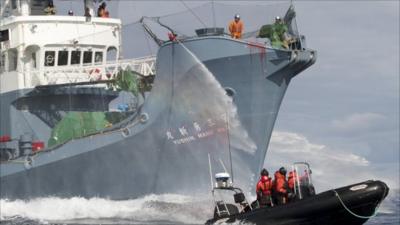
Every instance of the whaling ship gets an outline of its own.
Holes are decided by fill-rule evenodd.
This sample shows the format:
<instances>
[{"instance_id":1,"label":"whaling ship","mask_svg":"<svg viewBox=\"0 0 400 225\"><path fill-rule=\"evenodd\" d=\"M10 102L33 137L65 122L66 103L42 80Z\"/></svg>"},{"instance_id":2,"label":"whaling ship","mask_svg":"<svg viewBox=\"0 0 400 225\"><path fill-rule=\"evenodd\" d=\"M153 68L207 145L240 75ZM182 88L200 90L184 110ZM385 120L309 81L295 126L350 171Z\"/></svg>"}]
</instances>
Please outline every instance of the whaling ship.
<instances>
[{"instance_id":1,"label":"whaling ship","mask_svg":"<svg viewBox=\"0 0 400 225\"><path fill-rule=\"evenodd\" d=\"M196 35L180 35L174 29L174 25L158 19L159 24L173 32L171 40L160 40L142 20L140 24L160 46L157 55L121 60L123 26L120 19L94 17L95 1L85 0L83 5L92 16L42 15L48 1L6 0L1 3L1 48L0 101L1 105L0 130L0 188L1 198L20 199L48 196L70 197L75 196L121 199L133 198L150 193L181 193L208 190L209 182L207 155L211 155L213 167L223 170L232 165L229 170L235 175L235 183L251 185L252 174L256 173L263 164L271 134L282 99L292 78L316 62L316 52L306 47L304 36L299 35L295 27L293 7L289 7L280 15L288 26L288 32L294 40L289 49L272 47L268 39L255 32L240 40L232 38L217 27L198 29ZM212 2L213 10L218 7Z\"/></svg>"}]
</instances>

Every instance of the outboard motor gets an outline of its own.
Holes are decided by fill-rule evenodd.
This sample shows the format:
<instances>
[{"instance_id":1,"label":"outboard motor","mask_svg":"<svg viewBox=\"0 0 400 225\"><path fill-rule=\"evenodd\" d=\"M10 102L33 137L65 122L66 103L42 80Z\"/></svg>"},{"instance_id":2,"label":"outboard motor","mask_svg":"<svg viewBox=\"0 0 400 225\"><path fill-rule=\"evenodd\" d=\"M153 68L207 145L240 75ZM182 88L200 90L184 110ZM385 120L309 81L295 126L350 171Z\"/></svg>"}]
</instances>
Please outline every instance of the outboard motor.
<instances>
[{"instance_id":1,"label":"outboard motor","mask_svg":"<svg viewBox=\"0 0 400 225\"><path fill-rule=\"evenodd\" d=\"M229 182L230 176L228 173L217 173L216 175L215 173L216 187L217 188L227 188L232 186L233 185Z\"/></svg>"},{"instance_id":2,"label":"outboard motor","mask_svg":"<svg viewBox=\"0 0 400 225\"><path fill-rule=\"evenodd\" d=\"M214 218L219 218L228 216L233 215L239 213L239 211L238 207L231 203L227 203L222 197L220 200L216 200L215 193L216 191L220 191L220 194L223 194L223 192L228 191L233 191L235 190L230 181L229 183L230 176L228 173L224 172L223 173L219 173L215 174L215 179L216 181L215 186L212 191L215 205L214 212ZM239 197L235 197L235 202L236 200L240 201Z\"/></svg>"}]
</instances>

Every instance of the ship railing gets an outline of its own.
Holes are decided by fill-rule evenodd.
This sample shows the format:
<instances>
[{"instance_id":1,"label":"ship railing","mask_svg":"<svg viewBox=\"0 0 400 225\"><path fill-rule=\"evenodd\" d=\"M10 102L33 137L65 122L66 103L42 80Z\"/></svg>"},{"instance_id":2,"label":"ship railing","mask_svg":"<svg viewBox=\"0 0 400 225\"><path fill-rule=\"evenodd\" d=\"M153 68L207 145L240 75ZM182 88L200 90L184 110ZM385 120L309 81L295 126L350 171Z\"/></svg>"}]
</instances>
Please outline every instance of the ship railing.
<instances>
[{"instance_id":1,"label":"ship railing","mask_svg":"<svg viewBox=\"0 0 400 225\"><path fill-rule=\"evenodd\" d=\"M25 83L31 87L61 84L71 84L85 82L90 82L107 81L115 78L120 70L124 70L128 68L144 76L148 76L155 75L155 56L149 56L141 58L128 59L113 61L102 64L96 65L59 66L59 67L46 68L42 70L33 70L27 75Z\"/></svg>"}]
</instances>

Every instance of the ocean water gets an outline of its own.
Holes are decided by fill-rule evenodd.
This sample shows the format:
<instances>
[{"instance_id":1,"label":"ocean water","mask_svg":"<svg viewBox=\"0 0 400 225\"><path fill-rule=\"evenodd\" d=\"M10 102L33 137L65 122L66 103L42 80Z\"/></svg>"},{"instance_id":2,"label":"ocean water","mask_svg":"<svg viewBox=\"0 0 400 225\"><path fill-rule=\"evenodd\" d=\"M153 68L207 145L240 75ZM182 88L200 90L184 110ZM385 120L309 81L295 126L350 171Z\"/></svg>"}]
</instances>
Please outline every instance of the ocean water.
<instances>
[{"instance_id":1,"label":"ocean water","mask_svg":"<svg viewBox=\"0 0 400 225\"><path fill-rule=\"evenodd\" d=\"M378 212L377 216L371 219L366 223L364 224L369 225L376 225L380 224L391 225L399 225L400 223L400 190L392 190L394 189L390 190L389 194L383 202Z\"/></svg>"},{"instance_id":2,"label":"ocean water","mask_svg":"<svg viewBox=\"0 0 400 225\"><path fill-rule=\"evenodd\" d=\"M0 224L8 225L49 224L204 224L206 220L212 216L213 205L211 199L207 196L198 197L167 194L165 195L151 195L138 199L119 201L98 198L86 199L77 197L68 199L55 198L53 197L36 199L28 201L10 201L3 199L0 200ZM378 224L395 225L400 224L400 192L398 191L392 191L382 204L376 217L370 220L365 224L370 225Z\"/></svg>"}]
</instances>

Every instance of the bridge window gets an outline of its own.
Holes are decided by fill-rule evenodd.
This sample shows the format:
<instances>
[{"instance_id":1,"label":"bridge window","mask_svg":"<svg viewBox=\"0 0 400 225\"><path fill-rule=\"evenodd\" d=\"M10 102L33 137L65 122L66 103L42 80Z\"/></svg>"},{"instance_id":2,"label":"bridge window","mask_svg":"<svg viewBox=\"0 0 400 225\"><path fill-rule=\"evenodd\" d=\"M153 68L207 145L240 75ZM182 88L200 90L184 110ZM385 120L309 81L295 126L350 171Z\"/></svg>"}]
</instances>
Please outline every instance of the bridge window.
<instances>
[{"instance_id":1,"label":"bridge window","mask_svg":"<svg viewBox=\"0 0 400 225\"><path fill-rule=\"evenodd\" d=\"M9 40L9 31L8 29L6 30L1 30L0 33L0 42L7 41Z\"/></svg>"},{"instance_id":2,"label":"bridge window","mask_svg":"<svg viewBox=\"0 0 400 225\"><path fill-rule=\"evenodd\" d=\"M11 3L12 9L17 9L17 0L12 0Z\"/></svg>"},{"instance_id":3,"label":"bridge window","mask_svg":"<svg viewBox=\"0 0 400 225\"><path fill-rule=\"evenodd\" d=\"M32 63L32 68L37 68L36 51L35 53L34 51L31 55Z\"/></svg>"},{"instance_id":4,"label":"bridge window","mask_svg":"<svg viewBox=\"0 0 400 225\"><path fill-rule=\"evenodd\" d=\"M102 63L103 59L103 52L95 52L95 63Z\"/></svg>"},{"instance_id":5,"label":"bridge window","mask_svg":"<svg viewBox=\"0 0 400 225\"><path fill-rule=\"evenodd\" d=\"M58 54L58 66L64 66L68 64L68 51L59 51Z\"/></svg>"},{"instance_id":6,"label":"bridge window","mask_svg":"<svg viewBox=\"0 0 400 225\"><path fill-rule=\"evenodd\" d=\"M92 63L92 51L85 51L83 55L83 63L86 64Z\"/></svg>"},{"instance_id":7,"label":"bridge window","mask_svg":"<svg viewBox=\"0 0 400 225\"><path fill-rule=\"evenodd\" d=\"M55 51L47 51L45 52L44 65L47 66L54 66L55 64Z\"/></svg>"},{"instance_id":8,"label":"bridge window","mask_svg":"<svg viewBox=\"0 0 400 225\"><path fill-rule=\"evenodd\" d=\"M81 60L81 51L72 51L71 54L71 65L80 64Z\"/></svg>"},{"instance_id":9,"label":"bridge window","mask_svg":"<svg viewBox=\"0 0 400 225\"><path fill-rule=\"evenodd\" d=\"M107 51L107 56L106 60L109 61L115 61L117 60L117 56L118 52L117 53L117 48L116 48L112 46L108 48Z\"/></svg>"},{"instance_id":10,"label":"bridge window","mask_svg":"<svg viewBox=\"0 0 400 225\"><path fill-rule=\"evenodd\" d=\"M17 70L18 60L18 53L16 49L12 49L8 51L8 71L13 71Z\"/></svg>"}]
</instances>

